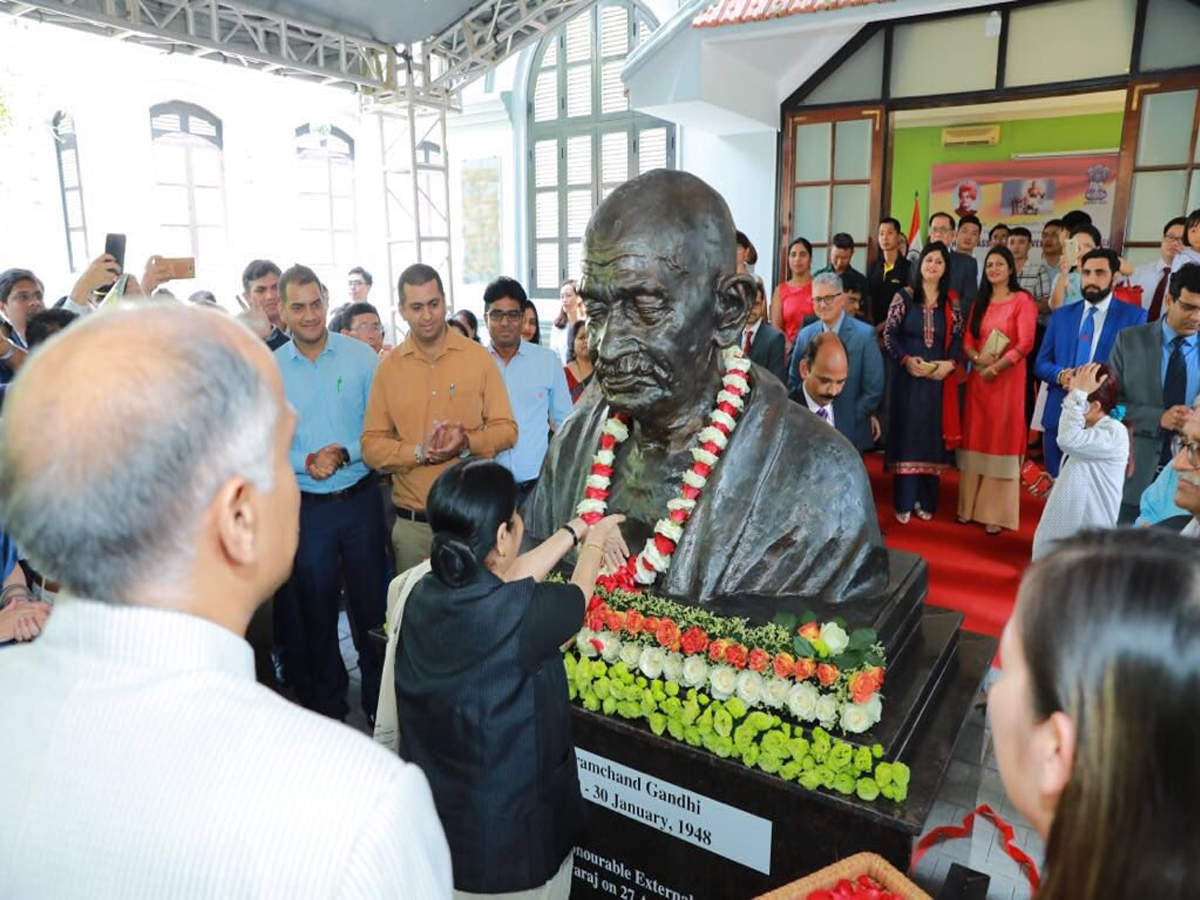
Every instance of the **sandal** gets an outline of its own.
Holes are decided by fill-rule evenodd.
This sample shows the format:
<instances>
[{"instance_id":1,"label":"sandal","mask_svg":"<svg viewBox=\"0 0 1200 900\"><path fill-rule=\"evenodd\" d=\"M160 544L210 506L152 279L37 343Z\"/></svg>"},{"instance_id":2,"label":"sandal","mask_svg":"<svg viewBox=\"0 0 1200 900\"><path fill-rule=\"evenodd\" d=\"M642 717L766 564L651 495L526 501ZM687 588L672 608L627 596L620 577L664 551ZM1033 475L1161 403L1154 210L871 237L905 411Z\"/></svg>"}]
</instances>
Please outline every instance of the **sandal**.
<instances>
[{"instance_id":1,"label":"sandal","mask_svg":"<svg viewBox=\"0 0 1200 900\"><path fill-rule=\"evenodd\" d=\"M993 525L989 525L985 527L985 533L990 536L996 536L1000 534L1003 530L1002 526Z\"/></svg>"},{"instance_id":2,"label":"sandal","mask_svg":"<svg viewBox=\"0 0 1200 900\"><path fill-rule=\"evenodd\" d=\"M911 512L895 512L895 518L900 524L905 525L909 523L911 515Z\"/></svg>"},{"instance_id":3,"label":"sandal","mask_svg":"<svg viewBox=\"0 0 1200 900\"><path fill-rule=\"evenodd\" d=\"M966 525L970 524L970 520L959 515L956 515L956 522L961 525Z\"/></svg>"},{"instance_id":4,"label":"sandal","mask_svg":"<svg viewBox=\"0 0 1200 900\"><path fill-rule=\"evenodd\" d=\"M929 521L935 518L933 514L924 510L919 505L914 508L914 511L918 518L924 521Z\"/></svg>"}]
</instances>

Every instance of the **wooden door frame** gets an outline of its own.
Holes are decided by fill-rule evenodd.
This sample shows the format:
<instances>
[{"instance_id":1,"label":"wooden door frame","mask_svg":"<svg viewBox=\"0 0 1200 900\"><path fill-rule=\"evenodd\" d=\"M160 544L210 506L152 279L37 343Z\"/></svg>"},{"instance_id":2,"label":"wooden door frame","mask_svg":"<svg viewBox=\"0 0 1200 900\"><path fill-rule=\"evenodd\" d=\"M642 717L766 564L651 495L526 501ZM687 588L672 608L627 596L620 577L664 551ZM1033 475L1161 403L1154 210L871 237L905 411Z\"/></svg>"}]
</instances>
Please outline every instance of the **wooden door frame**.
<instances>
[{"instance_id":1,"label":"wooden door frame","mask_svg":"<svg viewBox=\"0 0 1200 900\"><path fill-rule=\"evenodd\" d=\"M869 171L868 230L871 226L870 214L878 215L881 206L885 176L884 167L888 114L884 103L871 103L812 110L802 109L784 114L783 121L781 164L778 181L780 204L775 246L776 262L773 273L776 279L786 280L786 248L789 242L794 218L794 186L795 142L793 137L795 126L802 124L818 124L860 120L865 117L872 117L873 123L870 166ZM830 185L834 182L836 142L830 155ZM869 231L864 237L869 264L874 245Z\"/></svg>"}]
</instances>

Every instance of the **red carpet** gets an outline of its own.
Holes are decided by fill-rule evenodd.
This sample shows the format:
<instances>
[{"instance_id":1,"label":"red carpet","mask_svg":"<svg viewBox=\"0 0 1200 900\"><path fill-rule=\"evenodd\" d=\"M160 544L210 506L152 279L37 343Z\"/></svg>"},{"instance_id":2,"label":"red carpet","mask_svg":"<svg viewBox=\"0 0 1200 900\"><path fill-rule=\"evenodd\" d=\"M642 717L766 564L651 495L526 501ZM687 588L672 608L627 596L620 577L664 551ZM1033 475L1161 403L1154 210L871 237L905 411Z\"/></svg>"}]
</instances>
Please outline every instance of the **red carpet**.
<instances>
[{"instance_id":1,"label":"red carpet","mask_svg":"<svg viewBox=\"0 0 1200 900\"><path fill-rule=\"evenodd\" d=\"M933 520L925 522L913 515L908 525L902 525L894 518L892 478L882 470L882 453L870 453L865 457L881 526L887 546L916 553L924 557L929 567L929 603L964 612L966 629L998 637L1012 611L1021 576L1029 564L1033 535L1045 503L1022 491L1021 530L988 537L981 524L961 525L955 521L959 472L951 470L942 476L938 512Z\"/></svg>"}]
</instances>

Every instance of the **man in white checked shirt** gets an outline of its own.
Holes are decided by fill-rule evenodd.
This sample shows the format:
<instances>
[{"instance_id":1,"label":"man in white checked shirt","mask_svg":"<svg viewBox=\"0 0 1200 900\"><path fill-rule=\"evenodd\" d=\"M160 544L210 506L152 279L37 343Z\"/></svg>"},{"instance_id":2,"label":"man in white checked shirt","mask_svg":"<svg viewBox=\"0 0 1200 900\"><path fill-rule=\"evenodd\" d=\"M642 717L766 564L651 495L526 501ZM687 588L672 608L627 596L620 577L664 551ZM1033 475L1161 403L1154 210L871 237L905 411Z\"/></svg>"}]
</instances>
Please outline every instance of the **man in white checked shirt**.
<instances>
[{"instance_id":1,"label":"man in white checked shirt","mask_svg":"<svg viewBox=\"0 0 1200 900\"><path fill-rule=\"evenodd\" d=\"M296 549L299 498L287 453L297 418L285 401L278 369L263 344L241 325L218 312L165 304L92 316L54 341L24 367L7 399L0 431L0 519L32 560L76 599L62 599L39 641L0 650L0 726L6 762L0 785L0 893L7 897L450 897L452 881L448 850L424 775L348 727L295 706L255 682L251 649L242 636L254 610L286 577Z\"/></svg>"}]
</instances>

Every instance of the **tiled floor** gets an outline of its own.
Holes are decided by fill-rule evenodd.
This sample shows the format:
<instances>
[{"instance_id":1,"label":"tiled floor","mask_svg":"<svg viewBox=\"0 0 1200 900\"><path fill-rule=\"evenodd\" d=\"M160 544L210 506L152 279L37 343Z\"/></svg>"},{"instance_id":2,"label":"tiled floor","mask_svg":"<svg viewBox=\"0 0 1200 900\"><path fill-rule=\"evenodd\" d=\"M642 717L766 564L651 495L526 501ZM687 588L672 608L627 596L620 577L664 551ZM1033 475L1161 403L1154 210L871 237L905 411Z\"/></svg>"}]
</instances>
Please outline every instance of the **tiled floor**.
<instances>
[{"instance_id":1,"label":"tiled floor","mask_svg":"<svg viewBox=\"0 0 1200 900\"><path fill-rule=\"evenodd\" d=\"M941 825L958 825L967 814L981 804L987 804L1016 830L1016 843L1040 865L1044 854L1041 840L1005 797L998 772L990 734L983 709L973 709L959 737L951 763L926 825L926 832ZM991 877L987 900L1030 900L1032 894L1028 880L1017 865L1003 852L1003 841L998 831L986 820L977 817L971 837L939 844L929 850L914 873L913 878L935 897L945 880L951 864L957 862ZM371 734L361 707L361 680L348 622L344 613L340 617L339 634L343 658L350 676L348 725Z\"/></svg>"},{"instance_id":2,"label":"tiled floor","mask_svg":"<svg viewBox=\"0 0 1200 900\"><path fill-rule=\"evenodd\" d=\"M959 825L967 814L981 804L988 804L1001 819L1013 826L1016 834L1014 842L1040 866L1044 855L1044 847L1039 837L1007 800L1000 779L984 709L973 709L959 737L951 764L926 824L925 833L941 825ZM1002 835L988 820L977 817L970 837L935 845L922 859L913 876L920 885L935 896L944 882L951 864L956 862L990 876L988 900L1030 900L1032 893L1028 879L1017 864L1004 852Z\"/></svg>"}]
</instances>

